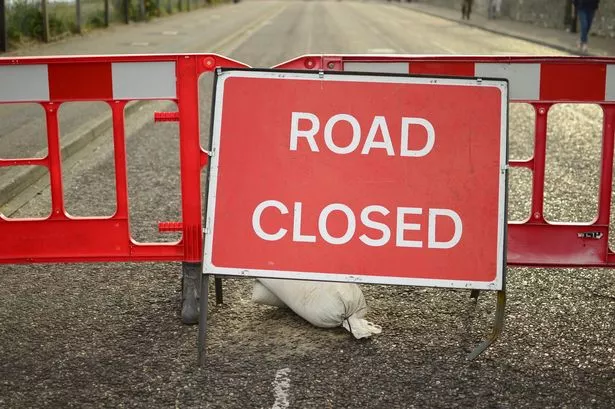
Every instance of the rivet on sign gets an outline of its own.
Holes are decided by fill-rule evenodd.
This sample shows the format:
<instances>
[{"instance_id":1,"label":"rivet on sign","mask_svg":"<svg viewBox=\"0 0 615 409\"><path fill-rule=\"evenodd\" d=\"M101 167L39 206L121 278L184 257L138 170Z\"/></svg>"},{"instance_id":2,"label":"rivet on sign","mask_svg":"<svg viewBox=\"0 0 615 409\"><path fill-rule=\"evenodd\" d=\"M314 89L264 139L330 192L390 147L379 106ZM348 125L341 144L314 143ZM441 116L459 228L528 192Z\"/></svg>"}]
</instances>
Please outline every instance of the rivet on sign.
<instances>
[{"instance_id":1,"label":"rivet on sign","mask_svg":"<svg viewBox=\"0 0 615 409\"><path fill-rule=\"evenodd\" d=\"M333 69L335 66L334 62L329 62L328 64L328 68Z\"/></svg>"},{"instance_id":2,"label":"rivet on sign","mask_svg":"<svg viewBox=\"0 0 615 409\"><path fill-rule=\"evenodd\" d=\"M539 108L539 114L544 115L545 113L545 108Z\"/></svg>"},{"instance_id":3,"label":"rivet on sign","mask_svg":"<svg viewBox=\"0 0 615 409\"><path fill-rule=\"evenodd\" d=\"M537 212L534 214L534 218L538 219L540 218L540 214L541 213Z\"/></svg>"},{"instance_id":4,"label":"rivet on sign","mask_svg":"<svg viewBox=\"0 0 615 409\"><path fill-rule=\"evenodd\" d=\"M310 68L314 67L314 63L311 59L307 59L305 62L305 66L308 68Z\"/></svg>"}]
</instances>

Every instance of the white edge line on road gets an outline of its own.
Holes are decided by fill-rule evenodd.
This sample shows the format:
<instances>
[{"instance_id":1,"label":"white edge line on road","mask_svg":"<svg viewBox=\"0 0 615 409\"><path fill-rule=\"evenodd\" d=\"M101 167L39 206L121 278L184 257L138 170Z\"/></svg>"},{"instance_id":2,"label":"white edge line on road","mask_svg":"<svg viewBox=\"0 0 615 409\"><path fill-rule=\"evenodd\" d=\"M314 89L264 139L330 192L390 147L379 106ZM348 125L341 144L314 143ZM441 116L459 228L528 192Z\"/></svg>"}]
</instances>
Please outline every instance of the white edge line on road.
<instances>
[{"instance_id":1,"label":"white edge line on road","mask_svg":"<svg viewBox=\"0 0 615 409\"><path fill-rule=\"evenodd\" d=\"M258 20L241 32L237 36L233 36L229 39L225 39L214 46L213 49L219 49L220 54L229 56L231 54L260 30L266 26L272 24L272 20L274 19L287 9L288 5L286 5L274 11L273 13L265 15L264 18Z\"/></svg>"},{"instance_id":2,"label":"white edge line on road","mask_svg":"<svg viewBox=\"0 0 615 409\"><path fill-rule=\"evenodd\" d=\"M275 401L271 409L285 409L289 407L289 399L290 379L289 374L291 369L287 367L277 371L273 382L272 382Z\"/></svg>"},{"instance_id":3,"label":"white edge line on road","mask_svg":"<svg viewBox=\"0 0 615 409\"><path fill-rule=\"evenodd\" d=\"M431 43L441 49L452 54L457 54L457 52L456 51L441 44L437 42L432 40Z\"/></svg>"}]
</instances>

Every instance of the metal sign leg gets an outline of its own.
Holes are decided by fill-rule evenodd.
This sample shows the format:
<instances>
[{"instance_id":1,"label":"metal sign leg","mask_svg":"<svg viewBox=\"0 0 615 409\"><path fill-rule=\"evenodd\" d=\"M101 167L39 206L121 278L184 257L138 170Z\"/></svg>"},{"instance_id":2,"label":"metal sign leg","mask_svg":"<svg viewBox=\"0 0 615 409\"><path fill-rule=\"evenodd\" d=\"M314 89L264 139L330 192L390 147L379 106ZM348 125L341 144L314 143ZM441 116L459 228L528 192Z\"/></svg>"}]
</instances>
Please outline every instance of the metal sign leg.
<instances>
[{"instance_id":1,"label":"metal sign leg","mask_svg":"<svg viewBox=\"0 0 615 409\"><path fill-rule=\"evenodd\" d=\"M204 364L206 356L206 344L207 326L208 304L208 295L209 279L209 275L202 275L201 280L200 309L199 327L198 338L198 359L199 365L201 368Z\"/></svg>"},{"instance_id":2,"label":"metal sign leg","mask_svg":"<svg viewBox=\"0 0 615 409\"><path fill-rule=\"evenodd\" d=\"M216 304L218 305L223 304L223 296L222 279L219 277L215 277L215 290Z\"/></svg>"},{"instance_id":3,"label":"metal sign leg","mask_svg":"<svg viewBox=\"0 0 615 409\"><path fill-rule=\"evenodd\" d=\"M505 291L497 291L497 303L495 321L492 331L489 337L475 348L467 357L468 360L472 360L483 352L498 338L502 331L504 322L504 316L506 300L506 295Z\"/></svg>"},{"instance_id":4,"label":"metal sign leg","mask_svg":"<svg viewBox=\"0 0 615 409\"><path fill-rule=\"evenodd\" d=\"M471 291L470 298L475 299L473 300L477 301L480 294L480 290L474 289L472 290Z\"/></svg>"}]
</instances>

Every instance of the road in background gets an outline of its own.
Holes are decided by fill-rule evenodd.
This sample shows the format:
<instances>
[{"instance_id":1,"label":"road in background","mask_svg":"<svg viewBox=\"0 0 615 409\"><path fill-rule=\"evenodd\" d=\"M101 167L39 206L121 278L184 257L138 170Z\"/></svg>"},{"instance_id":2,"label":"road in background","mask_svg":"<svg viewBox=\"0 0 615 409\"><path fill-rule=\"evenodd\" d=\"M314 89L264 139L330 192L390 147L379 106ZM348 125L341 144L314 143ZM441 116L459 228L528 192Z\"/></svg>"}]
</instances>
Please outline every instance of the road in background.
<instances>
[{"instance_id":1,"label":"road in background","mask_svg":"<svg viewBox=\"0 0 615 409\"><path fill-rule=\"evenodd\" d=\"M466 291L370 285L362 287L370 310L367 318L383 327L383 334L366 341L355 341L344 329L319 330L286 310L255 305L250 301L252 279L225 279L225 305L211 307L207 369L196 369L196 326L183 326L179 319L179 265L175 263L0 265L0 407L89 407L270 408L288 401L288 408L563 407L611 407L615 397L615 276L607 269L511 269L508 280L509 301L503 338L475 362L467 363L464 356L486 335L492 322L495 299L486 291L475 304ZM214 51L254 66L267 67L305 53L517 54L565 55L560 51L493 34L383 2L328 1L243 1L239 3L172 17L153 24L122 27L35 50L27 53L99 53ZM589 105L560 105L550 113L545 212L550 220L590 220L596 214L602 113L598 107ZM151 112L167 105L146 104L127 120L131 229L138 240L169 240L177 237L158 235L155 223L179 218L178 126L171 123L153 124ZM108 131L64 163L65 202L71 215L111 215L114 209L112 138ZM531 155L534 118L530 106L513 104L510 117L512 159ZM50 210L49 189L41 180L6 206L12 217L44 215ZM513 170L511 180L511 219L525 218L529 210L529 172ZM207 141L211 95L211 74L201 78L201 132L203 144ZM18 135L28 118L17 123L18 109L11 126L2 122L2 132ZM0 138L0 157L20 150L5 144L6 134ZM90 119L82 106L73 118L75 125Z\"/></svg>"}]
</instances>

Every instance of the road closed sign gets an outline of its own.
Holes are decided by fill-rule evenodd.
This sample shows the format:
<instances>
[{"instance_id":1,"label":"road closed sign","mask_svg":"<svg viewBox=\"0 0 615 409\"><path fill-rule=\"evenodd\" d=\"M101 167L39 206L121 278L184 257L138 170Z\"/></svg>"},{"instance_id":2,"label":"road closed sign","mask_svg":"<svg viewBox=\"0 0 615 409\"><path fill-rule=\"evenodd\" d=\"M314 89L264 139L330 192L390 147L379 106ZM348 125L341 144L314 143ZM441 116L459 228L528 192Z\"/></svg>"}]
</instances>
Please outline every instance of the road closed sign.
<instances>
[{"instance_id":1,"label":"road closed sign","mask_svg":"<svg viewBox=\"0 0 615 409\"><path fill-rule=\"evenodd\" d=\"M210 274L502 290L505 261L507 138L508 95L506 80L478 78L417 77L398 75L245 70L221 70L216 74L208 185L203 272Z\"/></svg>"}]
</instances>

